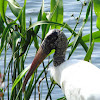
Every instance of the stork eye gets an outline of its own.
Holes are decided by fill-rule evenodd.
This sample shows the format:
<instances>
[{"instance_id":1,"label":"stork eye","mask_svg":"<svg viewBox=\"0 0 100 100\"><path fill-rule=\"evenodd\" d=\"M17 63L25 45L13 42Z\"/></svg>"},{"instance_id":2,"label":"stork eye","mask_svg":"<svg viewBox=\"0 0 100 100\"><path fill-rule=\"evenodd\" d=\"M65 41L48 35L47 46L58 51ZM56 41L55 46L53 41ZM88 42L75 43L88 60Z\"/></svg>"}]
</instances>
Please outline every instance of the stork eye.
<instances>
[{"instance_id":1,"label":"stork eye","mask_svg":"<svg viewBox=\"0 0 100 100\"><path fill-rule=\"evenodd\" d=\"M49 40L53 39L52 38L52 36L50 35L46 38Z\"/></svg>"},{"instance_id":2,"label":"stork eye","mask_svg":"<svg viewBox=\"0 0 100 100\"><path fill-rule=\"evenodd\" d=\"M56 41L58 37L57 32L54 32L48 36L47 39L51 42L55 42Z\"/></svg>"}]
</instances>

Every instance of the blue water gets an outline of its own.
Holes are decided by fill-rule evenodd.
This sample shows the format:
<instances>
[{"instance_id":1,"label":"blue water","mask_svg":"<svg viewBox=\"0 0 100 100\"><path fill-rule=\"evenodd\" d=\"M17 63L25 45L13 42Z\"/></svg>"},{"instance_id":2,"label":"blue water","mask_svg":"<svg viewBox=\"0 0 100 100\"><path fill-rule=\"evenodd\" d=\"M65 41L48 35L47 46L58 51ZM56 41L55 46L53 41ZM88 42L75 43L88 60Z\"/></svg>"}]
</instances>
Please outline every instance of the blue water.
<instances>
[{"instance_id":1,"label":"blue water","mask_svg":"<svg viewBox=\"0 0 100 100\"><path fill-rule=\"evenodd\" d=\"M70 26L73 29L75 25L76 21L75 19L77 17L78 17L82 6L80 2L77 2L77 0L63 0L64 8L64 22L67 22ZM28 28L30 18L31 18L33 23L37 21L37 17L41 6L42 4L42 0L27 0L26 11L26 20L27 26ZM94 48L94 50L92 56L91 62L98 67L100 67L100 45L99 43L95 43ZM79 45L71 57L71 59L84 59L86 53L85 52L82 47L82 46ZM28 54L27 58L25 62L25 67L27 67L30 63L31 65L32 60L33 60L35 55L35 51L34 44L32 44ZM61 90L57 85L52 92L52 100L54 100L63 96L64 96L64 95ZM42 100L44 100L46 95L48 91L48 89L47 89L45 80L43 80L41 84L40 90L41 88L42 90ZM83 9L83 10L79 23L78 27L76 28L76 32L78 32L80 28L80 27L82 24L83 19L85 18L85 15L87 7L86 5ZM89 16L89 20L86 24L83 31L83 35L90 33L90 18ZM49 10L50 12L50 0L44 0L44 11L48 12ZM94 12L93 15L93 31L99 30L96 27L96 16ZM1 71L3 72L4 68L3 70L4 62L4 52L3 52L1 57L0 60L0 67L2 67ZM11 18L16 19L16 18L11 12L8 6L7 9L6 15L10 17ZM7 53L7 64L8 64L11 57L12 52L11 52L10 48ZM67 37L68 37L72 34L66 29L63 30ZM19 6L23 6L23 2L25 2L22 0L15 0L21 5ZM69 52L71 48L68 48L67 52L66 53L66 59L67 57ZM38 70L38 72L41 72L42 68L43 69L41 65L40 66ZM31 100L33 100L34 96L34 91L30 99ZM5 100L7 100L7 90L5 93ZM50 76L48 72L48 80L50 84ZM37 93L36 100L38 100L38 90ZM70 15L74 14L75 18ZM41 34L41 29L39 32L40 36ZM47 63L47 60L43 61L46 63ZM84 2L84 0L80 0L83 2ZM86 0L87 2L90 0ZM40 78L43 78L44 74L43 76ZM52 66L52 65L53 64L49 65ZM88 43L87 45L89 45ZM11 78L10 79L11 81Z\"/></svg>"}]
</instances>

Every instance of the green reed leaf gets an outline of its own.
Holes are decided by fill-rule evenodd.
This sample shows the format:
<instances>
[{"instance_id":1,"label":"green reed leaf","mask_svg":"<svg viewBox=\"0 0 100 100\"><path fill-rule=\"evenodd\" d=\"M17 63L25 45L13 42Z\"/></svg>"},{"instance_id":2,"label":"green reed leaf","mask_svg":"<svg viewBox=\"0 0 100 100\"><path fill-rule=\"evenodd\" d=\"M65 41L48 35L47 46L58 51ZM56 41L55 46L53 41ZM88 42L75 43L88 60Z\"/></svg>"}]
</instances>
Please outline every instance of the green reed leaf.
<instances>
[{"instance_id":1,"label":"green reed leaf","mask_svg":"<svg viewBox=\"0 0 100 100\"><path fill-rule=\"evenodd\" d=\"M25 100L29 100L32 93L31 87L32 87L34 79L34 74L32 74L31 79L29 83L26 91L25 90L25 95L24 96Z\"/></svg>"},{"instance_id":2,"label":"green reed leaf","mask_svg":"<svg viewBox=\"0 0 100 100\"><path fill-rule=\"evenodd\" d=\"M75 38L72 45L71 50L69 54L68 59L69 59L76 48L80 42L82 33L81 31Z\"/></svg>"},{"instance_id":3,"label":"green reed leaf","mask_svg":"<svg viewBox=\"0 0 100 100\"><path fill-rule=\"evenodd\" d=\"M5 28L3 19L2 18L1 13L0 15L0 34L3 32L4 28Z\"/></svg>"},{"instance_id":4,"label":"green reed leaf","mask_svg":"<svg viewBox=\"0 0 100 100\"><path fill-rule=\"evenodd\" d=\"M50 25L44 24L42 26L42 41L44 39L46 34L48 33ZM47 16L46 18L46 13L44 12L42 16L42 20L47 21L48 21Z\"/></svg>"},{"instance_id":5,"label":"green reed leaf","mask_svg":"<svg viewBox=\"0 0 100 100\"><path fill-rule=\"evenodd\" d=\"M17 18L19 14L22 8L23 7L19 7L21 6L14 0L7 0L10 8L13 14L14 14ZM20 15L19 21L21 22L21 17Z\"/></svg>"},{"instance_id":6,"label":"green reed leaf","mask_svg":"<svg viewBox=\"0 0 100 100\"><path fill-rule=\"evenodd\" d=\"M39 12L37 21L41 21L42 20L42 16L43 10L42 12L43 9L41 5L41 8ZM40 28L40 25L39 24L34 26L37 26L34 28L35 36L37 34ZM32 28L31 26L33 25L29 26Z\"/></svg>"},{"instance_id":7,"label":"green reed leaf","mask_svg":"<svg viewBox=\"0 0 100 100\"><path fill-rule=\"evenodd\" d=\"M82 37L82 33L85 23L84 21L82 25L82 26L79 31L77 36L75 38L72 45L71 50L69 54L68 59L69 59L78 45L80 42L81 44L86 52L87 52L88 48L87 46L81 38Z\"/></svg>"},{"instance_id":8,"label":"green reed leaf","mask_svg":"<svg viewBox=\"0 0 100 100\"><path fill-rule=\"evenodd\" d=\"M18 32L17 31L13 31L12 36L12 48L13 54L15 52L17 47L18 41L19 38L20 40L20 36Z\"/></svg>"},{"instance_id":9,"label":"green reed leaf","mask_svg":"<svg viewBox=\"0 0 100 100\"><path fill-rule=\"evenodd\" d=\"M52 14L52 16L51 21L56 22L62 24L63 22L63 0L51 0L51 6L50 11ZM60 29L62 27L60 26L52 25L51 28L53 29L57 28L55 29Z\"/></svg>"},{"instance_id":10,"label":"green reed leaf","mask_svg":"<svg viewBox=\"0 0 100 100\"><path fill-rule=\"evenodd\" d=\"M11 96L12 98L12 93L15 87L18 83L23 77L29 69L30 67L30 65L24 69L17 77L12 86L11 92Z\"/></svg>"},{"instance_id":11,"label":"green reed leaf","mask_svg":"<svg viewBox=\"0 0 100 100\"><path fill-rule=\"evenodd\" d=\"M21 20L20 24L21 22L21 31L24 35L24 33L26 29L26 16L25 12L26 8L26 1L28 0L24 0L24 4L22 14L21 18L22 16Z\"/></svg>"},{"instance_id":12,"label":"green reed leaf","mask_svg":"<svg viewBox=\"0 0 100 100\"><path fill-rule=\"evenodd\" d=\"M94 6L94 10L97 17L96 25L99 30L100 30L100 0L93 0Z\"/></svg>"},{"instance_id":13,"label":"green reed leaf","mask_svg":"<svg viewBox=\"0 0 100 100\"><path fill-rule=\"evenodd\" d=\"M77 36L75 38L72 44L71 50L69 54L68 59L69 59L78 45L80 43L83 47L86 52L87 52L88 48L86 44L84 43L83 39L81 39L83 29L88 19L89 13L90 13L91 1L90 2L87 9L85 19L83 22L82 26L79 31Z\"/></svg>"},{"instance_id":14,"label":"green reed leaf","mask_svg":"<svg viewBox=\"0 0 100 100\"><path fill-rule=\"evenodd\" d=\"M56 22L48 21L39 21L35 23L30 26L27 30L31 29L31 28L36 26L45 24L56 25L62 27L64 26L66 28L72 33L76 35L75 30L74 32L68 24L65 25L65 23L61 24Z\"/></svg>"},{"instance_id":15,"label":"green reed leaf","mask_svg":"<svg viewBox=\"0 0 100 100\"><path fill-rule=\"evenodd\" d=\"M56 100L66 100L66 99L65 95L64 97L62 97Z\"/></svg>"},{"instance_id":16,"label":"green reed leaf","mask_svg":"<svg viewBox=\"0 0 100 100\"><path fill-rule=\"evenodd\" d=\"M91 58L91 57L93 50L94 44L94 40L93 42L88 50L84 59L85 61L89 61Z\"/></svg>"},{"instance_id":17,"label":"green reed leaf","mask_svg":"<svg viewBox=\"0 0 100 100\"><path fill-rule=\"evenodd\" d=\"M54 53L55 53L55 49L51 50L51 52L47 55L49 56Z\"/></svg>"},{"instance_id":18,"label":"green reed leaf","mask_svg":"<svg viewBox=\"0 0 100 100\"><path fill-rule=\"evenodd\" d=\"M64 25L64 28L68 29L70 32L76 36L78 34L74 33L76 32L72 30L70 26L66 23L66 26L65 23L61 24L56 22L46 21L39 21L35 23L30 26L27 30L27 31L33 27L38 26L36 25L41 25L46 24L55 25L63 27ZM83 42L81 38L80 44L82 45L85 50L86 52L88 48L84 42L84 40ZM84 25L83 25L81 29L82 30Z\"/></svg>"},{"instance_id":19,"label":"green reed leaf","mask_svg":"<svg viewBox=\"0 0 100 100\"><path fill-rule=\"evenodd\" d=\"M100 42L100 31L97 31L92 33L92 37L95 43L96 42ZM90 34L88 34L84 36L83 35L82 40L85 42L89 42L90 37L89 39L90 35ZM71 42L68 46L68 47L72 46L73 42Z\"/></svg>"},{"instance_id":20,"label":"green reed leaf","mask_svg":"<svg viewBox=\"0 0 100 100\"><path fill-rule=\"evenodd\" d=\"M33 40L34 38L34 45L37 50L38 50L39 46L38 40L36 35L37 35L38 32L40 28L40 25L36 25L34 29ZM37 21L41 21L42 19L43 7L43 2L40 10L40 11L38 15L38 17ZM32 28L32 27L31 26L31 28Z\"/></svg>"},{"instance_id":21,"label":"green reed leaf","mask_svg":"<svg viewBox=\"0 0 100 100\"><path fill-rule=\"evenodd\" d=\"M5 41L5 40L8 34L11 27L17 23L15 22L19 19L22 12L22 10L21 10L17 18L15 18L17 19L13 21L8 24L7 27L6 26L2 34L1 44L0 51L0 55L3 50Z\"/></svg>"},{"instance_id":22,"label":"green reed leaf","mask_svg":"<svg viewBox=\"0 0 100 100\"><path fill-rule=\"evenodd\" d=\"M0 13L4 22L7 24L5 14L7 7L7 1L5 0L0 0Z\"/></svg>"},{"instance_id":23,"label":"green reed leaf","mask_svg":"<svg viewBox=\"0 0 100 100\"><path fill-rule=\"evenodd\" d=\"M87 8L86 14L85 23L87 22L89 14L90 14L91 4L91 0L90 1Z\"/></svg>"},{"instance_id":24,"label":"green reed leaf","mask_svg":"<svg viewBox=\"0 0 100 100\"><path fill-rule=\"evenodd\" d=\"M92 37L95 43L96 42L100 42L100 31L97 31L92 33ZM88 34L82 37L82 38L84 42L89 42L89 38L90 34Z\"/></svg>"}]
</instances>

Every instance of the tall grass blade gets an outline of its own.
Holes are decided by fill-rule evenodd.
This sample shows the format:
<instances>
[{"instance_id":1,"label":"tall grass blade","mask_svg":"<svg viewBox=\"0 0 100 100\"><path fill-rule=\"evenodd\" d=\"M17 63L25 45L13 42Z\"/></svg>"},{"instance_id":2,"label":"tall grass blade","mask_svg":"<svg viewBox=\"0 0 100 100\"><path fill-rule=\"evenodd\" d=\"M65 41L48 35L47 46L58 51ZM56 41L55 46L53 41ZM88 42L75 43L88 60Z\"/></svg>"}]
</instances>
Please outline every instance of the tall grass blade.
<instances>
[{"instance_id":1,"label":"tall grass blade","mask_svg":"<svg viewBox=\"0 0 100 100\"><path fill-rule=\"evenodd\" d=\"M51 0L51 5L50 12L52 13L52 17L50 21L55 22L62 24L63 22L63 0ZM53 29L57 28L55 29L60 29L61 27L62 26L51 25L52 30Z\"/></svg>"},{"instance_id":2,"label":"tall grass blade","mask_svg":"<svg viewBox=\"0 0 100 100\"><path fill-rule=\"evenodd\" d=\"M62 97L56 100L66 100L66 99L65 95L64 97Z\"/></svg>"},{"instance_id":3,"label":"tall grass blade","mask_svg":"<svg viewBox=\"0 0 100 100\"><path fill-rule=\"evenodd\" d=\"M20 38L20 36L18 32L17 31L13 31L12 36L12 52L14 53L17 49L18 41ZM14 57L16 55L15 53Z\"/></svg>"},{"instance_id":4,"label":"tall grass blade","mask_svg":"<svg viewBox=\"0 0 100 100\"><path fill-rule=\"evenodd\" d=\"M100 31L95 31L97 32L93 32L92 35L92 40L94 40L94 42L100 42ZM82 37L82 38L84 42L89 42L89 38L90 34L88 34Z\"/></svg>"},{"instance_id":5,"label":"tall grass blade","mask_svg":"<svg viewBox=\"0 0 100 100\"><path fill-rule=\"evenodd\" d=\"M21 100L17 97L19 97L21 92L22 92L22 85L21 85L16 97L15 100ZM10 98L10 100L11 100L11 99Z\"/></svg>"},{"instance_id":6,"label":"tall grass blade","mask_svg":"<svg viewBox=\"0 0 100 100\"><path fill-rule=\"evenodd\" d=\"M29 69L31 67L29 66L25 68L17 77L13 84L11 91L11 96L10 100L12 100L12 96L14 96L12 94L15 87L18 83L23 77Z\"/></svg>"},{"instance_id":7,"label":"tall grass blade","mask_svg":"<svg viewBox=\"0 0 100 100\"><path fill-rule=\"evenodd\" d=\"M36 25L35 29L34 27L34 32L33 36L34 44L35 47L38 51L39 45L38 40L36 35L37 35L38 32L40 28L40 25ZM39 12L37 21L41 21L42 19L43 9L44 5L43 7L44 3L43 5L44 2L43 2L41 7L40 12ZM32 27L31 28L32 30Z\"/></svg>"},{"instance_id":8,"label":"tall grass blade","mask_svg":"<svg viewBox=\"0 0 100 100\"><path fill-rule=\"evenodd\" d=\"M38 25L48 24L52 25L56 25L62 27L63 27L63 26L67 29L72 33L76 35L76 34L67 23L66 26L64 26L65 24L64 23L62 24L56 22L48 21L37 21L37 22L31 25L27 30L27 31L33 27L37 26Z\"/></svg>"},{"instance_id":9,"label":"tall grass blade","mask_svg":"<svg viewBox=\"0 0 100 100\"><path fill-rule=\"evenodd\" d=\"M94 6L94 10L97 17L96 25L99 30L100 30L100 0L93 0Z\"/></svg>"},{"instance_id":10,"label":"tall grass blade","mask_svg":"<svg viewBox=\"0 0 100 100\"><path fill-rule=\"evenodd\" d=\"M94 40L93 42L88 50L86 55L84 59L85 61L89 61L91 58L91 57L93 50L94 44Z\"/></svg>"},{"instance_id":11,"label":"tall grass blade","mask_svg":"<svg viewBox=\"0 0 100 100\"><path fill-rule=\"evenodd\" d=\"M0 0L0 13L4 22L7 24L5 13L7 8L7 1L5 0Z\"/></svg>"},{"instance_id":12,"label":"tall grass blade","mask_svg":"<svg viewBox=\"0 0 100 100\"><path fill-rule=\"evenodd\" d=\"M68 59L69 59L76 48L80 42L81 36L82 36L82 32L80 32L75 38L72 45L71 50L69 54Z\"/></svg>"},{"instance_id":13,"label":"tall grass blade","mask_svg":"<svg viewBox=\"0 0 100 100\"><path fill-rule=\"evenodd\" d=\"M100 31L95 31L97 32L93 32L92 35L92 40L94 40L94 42L100 42ZM90 39L89 40L90 34L88 34L84 36L83 35L82 40L86 43L88 43ZM68 47L72 46L73 42L71 42L68 46Z\"/></svg>"},{"instance_id":14,"label":"tall grass blade","mask_svg":"<svg viewBox=\"0 0 100 100\"><path fill-rule=\"evenodd\" d=\"M19 7L21 6L14 0L7 0L10 8L13 14L14 14L17 18L19 14L22 8L23 7ZM20 15L19 22L21 22L21 17Z\"/></svg>"},{"instance_id":15,"label":"tall grass blade","mask_svg":"<svg viewBox=\"0 0 100 100\"><path fill-rule=\"evenodd\" d=\"M41 8L39 12L37 21L41 21L42 20L42 16L43 10L42 12L43 8L41 5ZM40 28L40 25L39 24L35 26L37 27L34 28L35 36L37 34ZM31 28L32 28L32 27L31 26Z\"/></svg>"},{"instance_id":16,"label":"tall grass blade","mask_svg":"<svg viewBox=\"0 0 100 100\"><path fill-rule=\"evenodd\" d=\"M23 35L26 29L26 16L25 12L26 6L26 1L28 0L24 0L24 3L22 15L21 18L22 16L21 20L20 25L21 23L21 31Z\"/></svg>"},{"instance_id":17,"label":"tall grass blade","mask_svg":"<svg viewBox=\"0 0 100 100\"><path fill-rule=\"evenodd\" d=\"M92 35L93 23L93 1L91 1L91 16L90 23L91 21L90 28L90 47L92 43Z\"/></svg>"},{"instance_id":18,"label":"tall grass blade","mask_svg":"<svg viewBox=\"0 0 100 100\"><path fill-rule=\"evenodd\" d=\"M90 0L90 2L87 9L85 19L83 22L82 26L79 31L77 36L76 36L71 48L71 50L69 54L68 59L69 59L78 45L80 42L81 44L86 52L87 52L88 48L87 46L81 38L83 29L88 19L88 17L90 12L90 8L91 4L90 6L91 2Z\"/></svg>"},{"instance_id":19,"label":"tall grass blade","mask_svg":"<svg viewBox=\"0 0 100 100\"><path fill-rule=\"evenodd\" d=\"M1 50L0 48L0 55L1 53L2 52L4 47L5 39L7 36L9 32L9 29L14 25L15 25L17 20L19 19L22 12L22 10L21 10L17 18L15 18L17 19L13 21L8 24L7 27L6 26L2 34L1 43L1 48L0 46Z\"/></svg>"},{"instance_id":20,"label":"tall grass blade","mask_svg":"<svg viewBox=\"0 0 100 100\"><path fill-rule=\"evenodd\" d=\"M89 13L90 15L91 4L92 0L90 0L90 1L87 8L86 15L84 22L86 23L88 21Z\"/></svg>"},{"instance_id":21,"label":"tall grass blade","mask_svg":"<svg viewBox=\"0 0 100 100\"><path fill-rule=\"evenodd\" d=\"M51 25L43 24L42 27L42 41L44 39L46 34L48 33L50 26ZM42 16L42 20L44 21L48 21L47 16L46 18L46 13L44 12Z\"/></svg>"},{"instance_id":22,"label":"tall grass blade","mask_svg":"<svg viewBox=\"0 0 100 100\"><path fill-rule=\"evenodd\" d=\"M24 98L25 100L29 100L30 96L31 92L32 93L31 89L33 84L34 78L34 74L33 74L30 81L26 91L25 90Z\"/></svg>"},{"instance_id":23,"label":"tall grass blade","mask_svg":"<svg viewBox=\"0 0 100 100\"><path fill-rule=\"evenodd\" d=\"M0 35L2 33L5 27L4 22L0 13Z\"/></svg>"}]
</instances>

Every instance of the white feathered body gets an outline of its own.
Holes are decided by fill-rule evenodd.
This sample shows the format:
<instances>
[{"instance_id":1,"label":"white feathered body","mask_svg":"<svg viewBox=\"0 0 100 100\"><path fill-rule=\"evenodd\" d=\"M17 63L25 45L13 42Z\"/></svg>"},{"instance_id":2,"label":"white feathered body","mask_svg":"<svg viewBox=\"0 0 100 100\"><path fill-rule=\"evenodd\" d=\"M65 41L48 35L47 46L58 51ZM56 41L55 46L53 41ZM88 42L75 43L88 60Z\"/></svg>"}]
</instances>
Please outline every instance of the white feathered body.
<instances>
[{"instance_id":1,"label":"white feathered body","mask_svg":"<svg viewBox=\"0 0 100 100\"><path fill-rule=\"evenodd\" d=\"M68 100L100 100L100 69L95 66L92 64L88 62L79 60L70 60L68 61L67 61L63 63L59 66L50 68L51 77L53 77L53 78L61 87L67 99Z\"/></svg>"}]
</instances>

